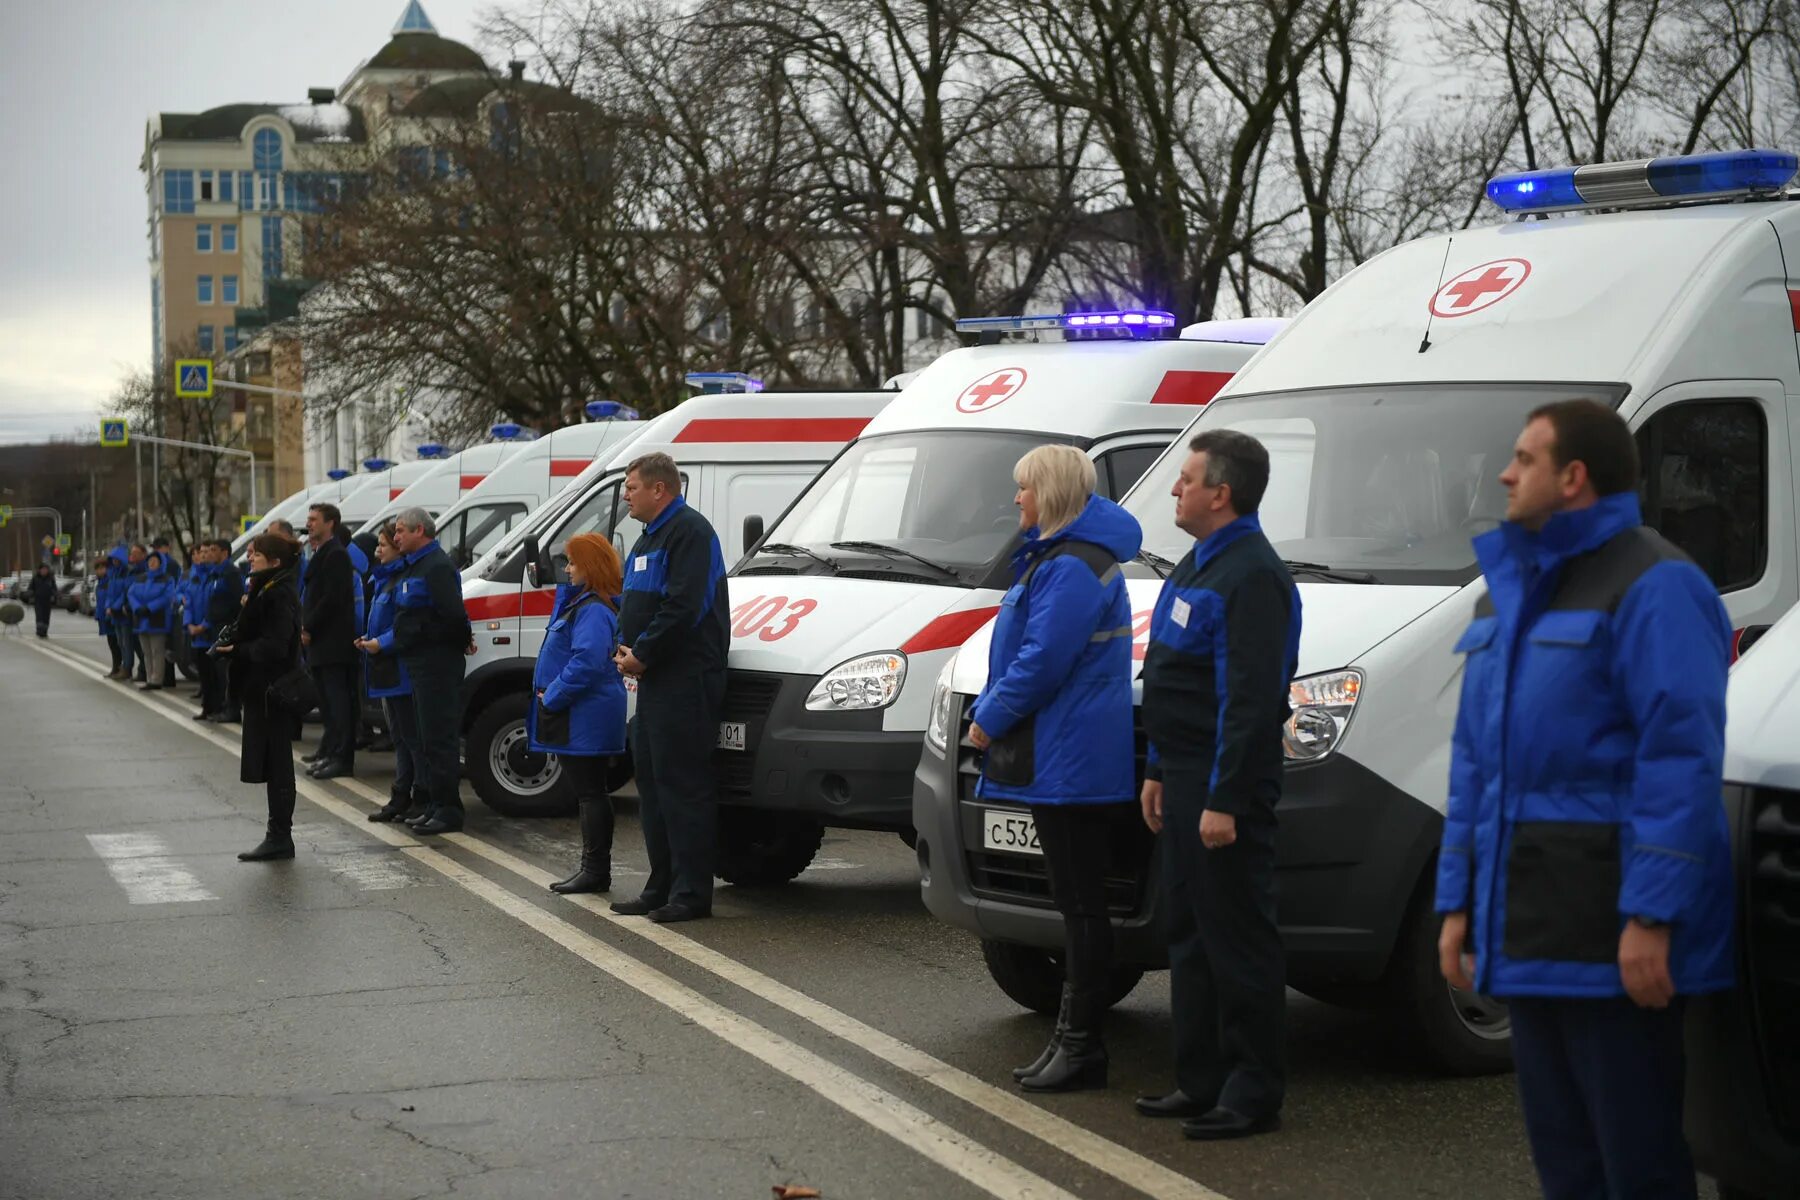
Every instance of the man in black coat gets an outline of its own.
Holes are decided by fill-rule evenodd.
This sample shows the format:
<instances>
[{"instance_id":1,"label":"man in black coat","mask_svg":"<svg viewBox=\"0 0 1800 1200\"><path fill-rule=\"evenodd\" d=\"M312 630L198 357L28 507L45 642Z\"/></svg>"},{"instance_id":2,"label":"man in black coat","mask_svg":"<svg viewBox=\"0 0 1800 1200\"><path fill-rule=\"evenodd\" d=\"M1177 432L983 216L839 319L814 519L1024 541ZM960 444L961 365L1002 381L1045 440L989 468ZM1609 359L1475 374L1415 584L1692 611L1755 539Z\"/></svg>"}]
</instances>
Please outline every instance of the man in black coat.
<instances>
[{"instance_id":1,"label":"man in black coat","mask_svg":"<svg viewBox=\"0 0 1800 1200\"><path fill-rule=\"evenodd\" d=\"M338 533L341 517L336 505L322 502L309 506L306 528L312 550L302 577L302 639L307 665L318 689L323 732L317 753L312 757L308 775L319 780L352 775L358 707L356 692L356 575L352 561Z\"/></svg>"},{"instance_id":2,"label":"man in black coat","mask_svg":"<svg viewBox=\"0 0 1800 1200\"><path fill-rule=\"evenodd\" d=\"M202 594L203 603L199 616L205 629L199 643L209 647L222 629L236 621L243 603L245 588L243 576L231 561L232 545L229 540L219 539L205 544L213 570ZM239 722L241 714L229 685L229 673L222 661L200 649L194 657L202 673L203 693L206 698L203 709L213 723Z\"/></svg>"},{"instance_id":3,"label":"man in black coat","mask_svg":"<svg viewBox=\"0 0 1800 1200\"><path fill-rule=\"evenodd\" d=\"M36 637L47 638L51 614L57 597L57 582L48 564L40 564L27 589L27 593L35 609L36 621Z\"/></svg>"},{"instance_id":4,"label":"man in black coat","mask_svg":"<svg viewBox=\"0 0 1800 1200\"><path fill-rule=\"evenodd\" d=\"M462 830L465 816L460 796L460 695L466 656L474 652L473 633L463 604L460 573L436 540L435 521L423 508L412 507L396 516L394 539L403 556L401 569L394 578L395 614L392 628L378 638L379 652L398 654L413 685L413 707L418 729L419 761L415 763L415 780L422 780L429 807L421 817L408 823L417 834L437 834Z\"/></svg>"}]
</instances>

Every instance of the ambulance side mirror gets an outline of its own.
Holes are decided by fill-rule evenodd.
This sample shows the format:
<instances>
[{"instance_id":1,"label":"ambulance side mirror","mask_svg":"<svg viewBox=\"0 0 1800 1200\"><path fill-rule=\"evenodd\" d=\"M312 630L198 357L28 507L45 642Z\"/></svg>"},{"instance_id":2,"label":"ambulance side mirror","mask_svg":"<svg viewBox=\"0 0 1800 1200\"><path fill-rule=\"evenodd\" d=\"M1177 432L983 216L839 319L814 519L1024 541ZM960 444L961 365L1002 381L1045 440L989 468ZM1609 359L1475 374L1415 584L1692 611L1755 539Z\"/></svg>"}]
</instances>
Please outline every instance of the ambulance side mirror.
<instances>
[{"instance_id":1,"label":"ambulance side mirror","mask_svg":"<svg viewBox=\"0 0 1800 1200\"><path fill-rule=\"evenodd\" d=\"M537 588L548 586L545 581L553 578L553 572L538 538L535 534L528 534L523 540L526 574L532 587Z\"/></svg>"},{"instance_id":2,"label":"ambulance side mirror","mask_svg":"<svg viewBox=\"0 0 1800 1200\"><path fill-rule=\"evenodd\" d=\"M1741 657L1745 653L1747 653L1762 636L1767 633L1771 626L1766 624L1749 626L1744 629L1737 642L1736 649L1737 655Z\"/></svg>"},{"instance_id":3,"label":"ambulance side mirror","mask_svg":"<svg viewBox=\"0 0 1800 1200\"><path fill-rule=\"evenodd\" d=\"M765 528L763 518L757 514L750 514L743 519L742 534L742 548L746 553L754 547L762 538Z\"/></svg>"}]
</instances>

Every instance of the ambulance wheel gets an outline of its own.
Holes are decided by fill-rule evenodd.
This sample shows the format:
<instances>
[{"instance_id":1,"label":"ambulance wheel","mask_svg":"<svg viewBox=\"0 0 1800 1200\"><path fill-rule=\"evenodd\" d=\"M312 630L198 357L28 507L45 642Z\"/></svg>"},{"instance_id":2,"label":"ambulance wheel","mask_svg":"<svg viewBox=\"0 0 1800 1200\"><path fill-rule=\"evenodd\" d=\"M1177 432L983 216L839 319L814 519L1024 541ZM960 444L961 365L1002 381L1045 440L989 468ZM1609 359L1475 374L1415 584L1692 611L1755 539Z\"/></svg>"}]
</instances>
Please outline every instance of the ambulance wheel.
<instances>
[{"instance_id":1,"label":"ambulance wheel","mask_svg":"<svg viewBox=\"0 0 1800 1200\"><path fill-rule=\"evenodd\" d=\"M498 697L476 717L467 736L466 774L481 800L492 810L509 817L541 817L571 815L575 810L573 797L556 756L531 751L525 726L529 699L524 693L513 692Z\"/></svg>"},{"instance_id":2,"label":"ambulance wheel","mask_svg":"<svg viewBox=\"0 0 1800 1200\"><path fill-rule=\"evenodd\" d=\"M991 977L1004 993L1022 1007L1046 1016L1056 1016L1059 1010L1064 976L1061 954L1036 947L992 939L982 939L983 956ZM1119 966L1113 968L1109 982L1108 1005L1115 1005L1128 996L1143 976L1141 968Z\"/></svg>"},{"instance_id":3,"label":"ambulance wheel","mask_svg":"<svg viewBox=\"0 0 1800 1200\"><path fill-rule=\"evenodd\" d=\"M822 845L824 829L820 823L803 815L757 810L722 804L718 812L718 851L716 871L718 878L737 886L773 886L787 883L806 870Z\"/></svg>"},{"instance_id":4,"label":"ambulance wheel","mask_svg":"<svg viewBox=\"0 0 1800 1200\"><path fill-rule=\"evenodd\" d=\"M1398 1009L1417 1034L1422 1053L1432 1065L1450 1075L1471 1076L1499 1073L1512 1069L1509 1013L1504 1002L1452 987L1442 977L1438 964L1437 941L1441 920L1432 905L1434 868L1416 895L1396 949L1391 978Z\"/></svg>"}]
</instances>

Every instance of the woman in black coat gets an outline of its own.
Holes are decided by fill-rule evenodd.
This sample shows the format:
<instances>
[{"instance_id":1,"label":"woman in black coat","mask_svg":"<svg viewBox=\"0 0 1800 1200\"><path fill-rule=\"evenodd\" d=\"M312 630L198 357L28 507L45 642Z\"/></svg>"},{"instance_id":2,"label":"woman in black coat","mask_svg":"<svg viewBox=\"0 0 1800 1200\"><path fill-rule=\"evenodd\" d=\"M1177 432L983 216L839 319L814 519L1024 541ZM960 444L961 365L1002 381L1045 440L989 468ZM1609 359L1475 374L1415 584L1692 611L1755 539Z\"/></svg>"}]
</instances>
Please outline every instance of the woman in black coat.
<instances>
[{"instance_id":1,"label":"woman in black coat","mask_svg":"<svg viewBox=\"0 0 1800 1200\"><path fill-rule=\"evenodd\" d=\"M57 582L48 564L40 564L27 589L28 594L35 608L36 624L36 637L47 638L52 609L57 598Z\"/></svg>"},{"instance_id":2,"label":"woman in black coat","mask_svg":"<svg viewBox=\"0 0 1800 1200\"><path fill-rule=\"evenodd\" d=\"M230 656L233 693L242 700L241 781L267 785L268 821L265 839L255 848L237 855L243 862L293 858L295 852L291 834L296 792L292 745L300 731L300 720L268 702L270 685L298 666L300 654L301 608L297 582L298 544L278 534L266 533L253 540L249 555L250 574L247 594L230 644L214 646L214 652Z\"/></svg>"}]
</instances>

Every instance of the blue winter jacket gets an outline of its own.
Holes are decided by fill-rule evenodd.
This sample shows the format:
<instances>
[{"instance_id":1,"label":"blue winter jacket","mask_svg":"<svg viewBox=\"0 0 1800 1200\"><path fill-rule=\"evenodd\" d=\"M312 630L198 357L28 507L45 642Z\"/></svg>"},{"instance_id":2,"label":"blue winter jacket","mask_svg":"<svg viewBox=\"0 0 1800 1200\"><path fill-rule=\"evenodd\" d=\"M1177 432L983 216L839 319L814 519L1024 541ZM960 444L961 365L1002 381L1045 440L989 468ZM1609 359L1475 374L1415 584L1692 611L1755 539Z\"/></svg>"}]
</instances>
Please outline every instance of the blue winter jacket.
<instances>
[{"instance_id":1,"label":"blue winter jacket","mask_svg":"<svg viewBox=\"0 0 1800 1200\"><path fill-rule=\"evenodd\" d=\"M128 604L133 618L135 631L139 634L169 634L174 630L177 581L166 574L159 574L133 583L128 590Z\"/></svg>"},{"instance_id":2,"label":"blue winter jacket","mask_svg":"<svg viewBox=\"0 0 1800 1200\"><path fill-rule=\"evenodd\" d=\"M624 753L627 703L623 678L611 660L618 641L618 621L612 609L592 591L569 589L563 593L536 659L533 676L533 702L528 716L529 746L534 751L580 756L618 755Z\"/></svg>"},{"instance_id":3,"label":"blue winter jacket","mask_svg":"<svg viewBox=\"0 0 1800 1200\"><path fill-rule=\"evenodd\" d=\"M1133 668L1130 603L1119 563L1136 557L1143 539L1137 520L1112 501L1093 495L1073 522L1050 538L1030 529L1014 560L1018 581L1003 597L989 648L988 682L973 709L973 719L992 740L976 790L978 796L1037 804L1092 804L1127 801L1135 797L1131 680Z\"/></svg>"},{"instance_id":4,"label":"blue winter jacket","mask_svg":"<svg viewBox=\"0 0 1800 1200\"><path fill-rule=\"evenodd\" d=\"M133 625L128 609L128 590L134 578L127 550L122 546L111 551L112 563L103 589L96 596L97 611L107 613L106 629L126 633Z\"/></svg>"},{"instance_id":5,"label":"blue winter jacket","mask_svg":"<svg viewBox=\"0 0 1800 1200\"><path fill-rule=\"evenodd\" d=\"M200 613L203 607L202 597L208 572L211 568L202 564L194 564L180 576L177 585L175 606L177 614L177 623L184 626L198 623L194 615Z\"/></svg>"},{"instance_id":6,"label":"blue winter jacket","mask_svg":"<svg viewBox=\"0 0 1800 1200\"><path fill-rule=\"evenodd\" d=\"M1469 912L1478 990L1497 996L1615 997L1625 993L1616 957L1624 923L1633 915L1672 924L1670 970L1678 991L1690 994L1725 989L1734 981L1732 872L1721 786L1730 623L1713 584L1681 551L1642 525L1635 494L1605 496L1594 507L1555 515L1536 536L1511 522L1474 540L1489 590L1456 647L1465 665L1438 873L1436 909Z\"/></svg>"},{"instance_id":7,"label":"blue winter jacket","mask_svg":"<svg viewBox=\"0 0 1800 1200\"><path fill-rule=\"evenodd\" d=\"M373 656L365 654L365 684L368 695L373 698L408 695L413 691L410 678L398 655L391 650L391 631L396 611L397 577L407 564L401 558L388 563L376 565L372 573L374 594L370 602L363 637L383 641L384 651Z\"/></svg>"}]
</instances>

